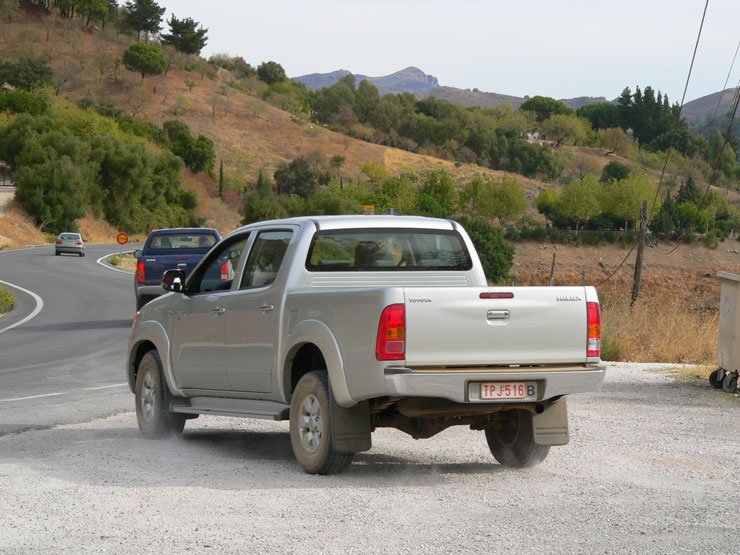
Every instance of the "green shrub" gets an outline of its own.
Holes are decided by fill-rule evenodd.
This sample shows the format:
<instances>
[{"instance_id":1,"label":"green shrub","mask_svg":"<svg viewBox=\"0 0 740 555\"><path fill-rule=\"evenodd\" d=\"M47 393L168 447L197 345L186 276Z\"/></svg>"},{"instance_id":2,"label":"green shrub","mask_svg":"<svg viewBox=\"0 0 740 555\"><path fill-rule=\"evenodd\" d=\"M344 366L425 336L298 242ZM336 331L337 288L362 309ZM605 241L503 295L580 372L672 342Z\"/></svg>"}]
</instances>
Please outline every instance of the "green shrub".
<instances>
[{"instance_id":1,"label":"green shrub","mask_svg":"<svg viewBox=\"0 0 740 555\"><path fill-rule=\"evenodd\" d=\"M0 286L0 314L8 312L12 309L14 305L15 299L14 295L4 288Z\"/></svg>"},{"instance_id":2,"label":"green shrub","mask_svg":"<svg viewBox=\"0 0 740 555\"><path fill-rule=\"evenodd\" d=\"M487 279L493 282L500 282L507 278L512 265L515 251L514 247L506 241L501 230L484 220L464 217L459 219L459 223L466 229L478 253Z\"/></svg>"},{"instance_id":3,"label":"green shrub","mask_svg":"<svg viewBox=\"0 0 740 555\"><path fill-rule=\"evenodd\" d=\"M119 266L121 263L121 257L118 255L114 255L110 257L108 261L110 265L115 266Z\"/></svg>"}]
</instances>

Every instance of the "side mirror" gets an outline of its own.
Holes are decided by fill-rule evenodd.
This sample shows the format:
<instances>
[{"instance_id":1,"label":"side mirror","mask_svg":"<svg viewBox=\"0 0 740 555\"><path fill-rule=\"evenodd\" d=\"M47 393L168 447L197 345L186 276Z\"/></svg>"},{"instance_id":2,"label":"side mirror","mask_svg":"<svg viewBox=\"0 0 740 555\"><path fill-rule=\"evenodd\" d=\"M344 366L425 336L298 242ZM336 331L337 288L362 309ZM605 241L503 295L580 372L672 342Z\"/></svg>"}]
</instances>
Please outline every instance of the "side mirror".
<instances>
[{"instance_id":1,"label":"side mirror","mask_svg":"<svg viewBox=\"0 0 740 555\"><path fill-rule=\"evenodd\" d=\"M140 249L138 249L134 251L133 255L135 259L136 259L140 258L142 254L142 250Z\"/></svg>"},{"instance_id":2,"label":"side mirror","mask_svg":"<svg viewBox=\"0 0 740 555\"><path fill-rule=\"evenodd\" d=\"M185 280L185 271L178 269L172 269L164 272L162 276L162 286L165 291L182 292Z\"/></svg>"}]
</instances>

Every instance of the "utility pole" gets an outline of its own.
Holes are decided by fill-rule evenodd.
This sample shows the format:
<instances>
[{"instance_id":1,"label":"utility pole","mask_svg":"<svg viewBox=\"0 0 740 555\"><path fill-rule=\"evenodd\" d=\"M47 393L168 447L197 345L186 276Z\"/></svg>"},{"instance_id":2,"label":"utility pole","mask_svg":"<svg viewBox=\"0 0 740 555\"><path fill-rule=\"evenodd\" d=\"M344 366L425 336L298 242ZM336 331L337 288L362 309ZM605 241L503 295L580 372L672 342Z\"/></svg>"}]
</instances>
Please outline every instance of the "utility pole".
<instances>
[{"instance_id":1,"label":"utility pole","mask_svg":"<svg viewBox=\"0 0 740 555\"><path fill-rule=\"evenodd\" d=\"M641 208L640 217L640 227L638 237L637 251L631 300L631 305L634 305L638 299L641 285L641 276L643 263L644 249L646 240L647 222L647 200L644 200Z\"/></svg>"}]
</instances>

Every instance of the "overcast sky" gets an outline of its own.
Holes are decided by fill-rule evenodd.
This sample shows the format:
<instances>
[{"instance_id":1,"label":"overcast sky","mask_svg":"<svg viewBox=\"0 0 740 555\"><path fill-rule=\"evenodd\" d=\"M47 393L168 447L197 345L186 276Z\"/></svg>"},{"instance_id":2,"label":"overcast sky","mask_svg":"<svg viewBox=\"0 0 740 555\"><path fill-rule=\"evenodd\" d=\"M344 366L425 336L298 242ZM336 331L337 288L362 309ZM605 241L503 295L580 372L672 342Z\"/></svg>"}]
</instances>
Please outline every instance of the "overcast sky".
<instances>
[{"instance_id":1,"label":"overcast sky","mask_svg":"<svg viewBox=\"0 0 740 555\"><path fill-rule=\"evenodd\" d=\"M289 0L160 0L160 4L180 18L191 17L209 29L208 43L202 54L207 57L219 51L241 56L252 65L271 60L281 63L289 77L344 69L372 76L387 75L413 65L438 78L441 85L522 96L536 94L561 98L592 96L617 97L625 86L650 85L667 93L672 102L680 101L706 0L509 0ZM686 101L722 90L740 38L740 0L710 0ZM736 61L728 86L735 86L740 78L740 59Z\"/></svg>"}]
</instances>

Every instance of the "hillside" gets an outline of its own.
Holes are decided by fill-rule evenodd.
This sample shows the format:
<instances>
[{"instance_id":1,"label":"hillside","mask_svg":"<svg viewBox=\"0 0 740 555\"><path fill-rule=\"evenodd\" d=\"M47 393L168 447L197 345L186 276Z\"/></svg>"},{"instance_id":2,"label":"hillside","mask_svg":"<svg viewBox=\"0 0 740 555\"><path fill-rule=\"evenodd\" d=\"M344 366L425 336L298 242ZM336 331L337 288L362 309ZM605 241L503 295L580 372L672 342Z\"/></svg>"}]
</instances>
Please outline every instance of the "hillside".
<instances>
[{"instance_id":1,"label":"hillside","mask_svg":"<svg viewBox=\"0 0 740 555\"><path fill-rule=\"evenodd\" d=\"M729 88L729 89L708 95L688 102L683 106L682 115L691 126L695 126L704 124L708 118L712 118L716 114L718 117L726 114L731 110L733 101L737 90L736 88Z\"/></svg>"},{"instance_id":2,"label":"hillside","mask_svg":"<svg viewBox=\"0 0 740 555\"><path fill-rule=\"evenodd\" d=\"M79 22L26 13L18 23L0 23L4 41L0 41L0 58L12 60L24 55L40 56L48 60L56 73L60 93L72 99L88 98L112 103L138 118L160 124L169 119L182 119L195 134L204 134L215 142L218 158L223 160L227 178L242 183L253 182L262 167L270 175L280 163L302 155L318 154L325 159L341 154L346 160L339 173L346 180L357 180L361 175L361 166L368 162L378 162L392 175L404 172L443 168L462 182L476 173L505 174L470 164L462 164L358 140L303 121L256 97L230 87L231 74L221 69L213 75L173 68L167 75L146 79L111 64L133 41L110 31L82 31ZM557 251L563 280L580 281L582 273L596 280L617 266L623 256L620 247L585 249L556 245L519 244L512 274L523 282L540 282L544 266L549 264L552 252ZM720 269L740 270L737 241L730 241L713 252L698 246L681 247L679 256L669 257L658 264L647 254L648 273L687 273L702 276ZM184 172L185 187L197 192L200 205L198 210L208 224L227 233L240 223L238 195L232 190L223 202L216 196L216 182L206 176ZM16 246L44 242L47 238L33 226L17 205L11 205L0 220L0 245ZM634 162L607 153L603 148L560 147L574 167L584 163L597 172L613 159L634 167ZM112 242L116 230L89 215L80 224L82 231L94 242ZM537 193L555 185L509 173L523 185L530 203L529 217L542 219L530 204ZM619 275L629 273L627 266Z\"/></svg>"}]
</instances>

